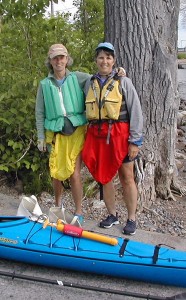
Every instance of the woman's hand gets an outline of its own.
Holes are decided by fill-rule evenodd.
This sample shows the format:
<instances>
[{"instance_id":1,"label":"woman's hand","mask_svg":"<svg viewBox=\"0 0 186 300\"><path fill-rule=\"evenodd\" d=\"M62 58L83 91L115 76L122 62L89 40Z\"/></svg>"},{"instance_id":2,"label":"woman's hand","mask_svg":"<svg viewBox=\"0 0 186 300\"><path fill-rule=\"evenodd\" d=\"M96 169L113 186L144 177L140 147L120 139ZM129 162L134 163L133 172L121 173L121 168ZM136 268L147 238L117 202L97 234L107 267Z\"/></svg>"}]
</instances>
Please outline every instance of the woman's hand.
<instances>
[{"instance_id":1,"label":"woman's hand","mask_svg":"<svg viewBox=\"0 0 186 300\"><path fill-rule=\"evenodd\" d=\"M138 155L139 151L139 147L137 145L130 143L128 148L128 152L129 160L132 160Z\"/></svg>"},{"instance_id":2,"label":"woman's hand","mask_svg":"<svg viewBox=\"0 0 186 300\"><path fill-rule=\"evenodd\" d=\"M37 146L39 150L40 151L42 152L46 152L47 148L46 150L46 142L43 140L38 140Z\"/></svg>"},{"instance_id":3,"label":"woman's hand","mask_svg":"<svg viewBox=\"0 0 186 300\"><path fill-rule=\"evenodd\" d=\"M117 75L122 77L126 77L126 72L124 68L120 67L119 66L116 70L118 74Z\"/></svg>"}]
</instances>

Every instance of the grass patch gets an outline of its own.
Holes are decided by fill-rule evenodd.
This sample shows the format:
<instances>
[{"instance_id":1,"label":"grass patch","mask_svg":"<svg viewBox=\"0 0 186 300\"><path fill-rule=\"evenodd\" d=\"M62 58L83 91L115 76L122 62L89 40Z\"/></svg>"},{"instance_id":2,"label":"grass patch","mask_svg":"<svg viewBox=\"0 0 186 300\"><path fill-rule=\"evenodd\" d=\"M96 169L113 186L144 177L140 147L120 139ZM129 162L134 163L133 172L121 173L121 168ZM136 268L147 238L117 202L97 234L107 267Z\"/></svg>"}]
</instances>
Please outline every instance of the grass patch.
<instances>
[{"instance_id":1,"label":"grass patch","mask_svg":"<svg viewBox=\"0 0 186 300\"><path fill-rule=\"evenodd\" d=\"M178 59L186 59L186 53L178 53L177 56Z\"/></svg>"}]
</instances>

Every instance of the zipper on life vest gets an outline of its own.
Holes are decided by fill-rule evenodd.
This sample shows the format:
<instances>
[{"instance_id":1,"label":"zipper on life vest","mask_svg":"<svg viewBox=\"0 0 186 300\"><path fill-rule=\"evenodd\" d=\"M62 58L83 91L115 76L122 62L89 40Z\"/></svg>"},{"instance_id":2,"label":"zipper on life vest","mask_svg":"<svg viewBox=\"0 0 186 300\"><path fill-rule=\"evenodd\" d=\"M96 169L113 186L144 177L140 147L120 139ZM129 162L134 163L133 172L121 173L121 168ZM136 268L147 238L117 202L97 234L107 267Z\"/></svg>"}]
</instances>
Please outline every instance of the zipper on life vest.
<instances>
[{"instance_id":1,"label":"zipper on life vest","mask_svg":"<svg viewBox=\"0 0 186 300\"><path fill-rule=\"evenodd\" d=\"M106 100L105 100L110 92L111 91L113 90L115 82L115 79L112 79L112 81L108 86L106 91L102 99L101 100L101 95L103 88L103 86L100 86L100 90L99 103L99 130L101 130L101 110L102 106L104 106ZM113 120L109 120L108 122L109 126L108 127L108 131L107 135L106 144L109 144L110 142L111 131L113 122Z\"/></svg>"},{"instance_id":2,"label":"zipper on life vest","mask_svg":"<svg viewBox=\"0 0 186 300\"><path fill-rule=\"evenodd\" d=\"M61 87L58 87L58 89L60 101L61 108L64 115L65 117L67 115L63 100L63 97Z\"/></svg>"},{"instance_id":3,"label":"zipper on life vest","mask_svg":"<svg viewBox=\"0 0 186 300\"><path fill-rule=\"evenodd\" d=\"M115 81L114 77L111 82L108 86L106 91L102 99L101 100L101 96L103 88L104 87L100 84L99 80L98 82L100 89L99 98L98 98L95 86L93 81L91 84L94 94L95 97L98 105L99 112L98 129L98 135L100 134L102 122L101 113L101 108L103 107L106 100L105 100L110 92L111 91L113 90L115 82ZM106 142L106 144L109 144L110 140L111 131L113 122L113 120L109 120L108 123L109 124L107 137Z\"/></svg>"},{"instance_id":4,"label":"zipper on life vest","mask_svg":"<svg viewBox=\"0 0 186 300\"><path fill-rule=\"evenodd\" d=\"M102 119L101 116L101 110L103 103L101 98L101 94L103 89L103 87L99 82L100 88L99 101L98 99L99 103L98 101L99 105L98 107L99 109L99 113L98 128L98 134L100 134L101 130L101 124L102 126L101 119Z\"/></svg>"},{"instance_id":5,"label":"zipper on life vest","mask_svg":"<svg viewBox=\"0 0 186 300\"><path fill-rule=\"evenodd\" d=\"M102 102L101 95L103 87L101 85L100 89L99 102L99 107L98 105L99 111L99 122L101 119L101 114Z\"/></svg>"}]
</instances>

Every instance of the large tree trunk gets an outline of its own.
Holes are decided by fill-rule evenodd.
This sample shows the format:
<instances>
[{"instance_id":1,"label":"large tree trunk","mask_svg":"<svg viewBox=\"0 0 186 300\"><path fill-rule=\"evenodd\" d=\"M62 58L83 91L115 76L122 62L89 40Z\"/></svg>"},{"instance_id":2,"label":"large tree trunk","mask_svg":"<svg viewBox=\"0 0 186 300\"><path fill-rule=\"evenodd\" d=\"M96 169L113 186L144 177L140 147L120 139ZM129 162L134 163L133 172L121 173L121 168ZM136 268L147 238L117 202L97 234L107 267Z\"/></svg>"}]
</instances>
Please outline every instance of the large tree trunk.
<instances>
[{"instance_id":1,"label":"large tree trunk","mask_svg":"<svg viewBox=\"0 0 186 300\"><path fill-rule=\"evenodd\" d=\"M177 28L180 0L105 0L105 40L114 44L117 54L117 65L125 67L128 76L131 78L140 98L144 115L144 142L142 150L142 160L136 165L138 172L139 206L148 205L158 196L165 199L173 198L170 187L174 178L175 164L175 150L177 119L177 115L179 104L179 98L177 88Z\"/></svg>"}]
</instances>

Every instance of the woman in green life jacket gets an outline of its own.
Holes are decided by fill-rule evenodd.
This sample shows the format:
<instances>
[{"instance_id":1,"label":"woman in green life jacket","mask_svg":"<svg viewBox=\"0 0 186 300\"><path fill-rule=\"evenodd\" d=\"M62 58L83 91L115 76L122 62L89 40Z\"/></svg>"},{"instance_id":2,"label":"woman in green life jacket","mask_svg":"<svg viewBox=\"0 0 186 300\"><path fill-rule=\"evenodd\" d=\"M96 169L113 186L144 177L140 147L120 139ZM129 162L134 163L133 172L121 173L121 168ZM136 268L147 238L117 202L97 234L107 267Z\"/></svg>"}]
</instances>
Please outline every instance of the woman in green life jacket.
<instances>
[{"instance_id":1,"label":"woman in green life jacket","mask_svg":"<svg viewBox=\"0 0 186 300\"><path fill-rule=\"evenodd\" d=\"M82 222L82 214L81 205L83 192L80 173L81 165L81 152L84 142L87 121L84 112L85 108L83 88L90 75L82 72L70 72L67 68L72 62L67 50L62 44L54 44L49 49L47 60L46 64L50 71L48 76L40 82L37 94L35 111L38 142L38 149L43 152L47 151L47 146L50 146L50 155L49 159L50 173L53 180L53 184L55 200L55 205L60 207L63 190L61 182L69 178L71 186L71 190L75 205L75 214L78 218L80 223Z\"/></svg>"}]
</instances>

